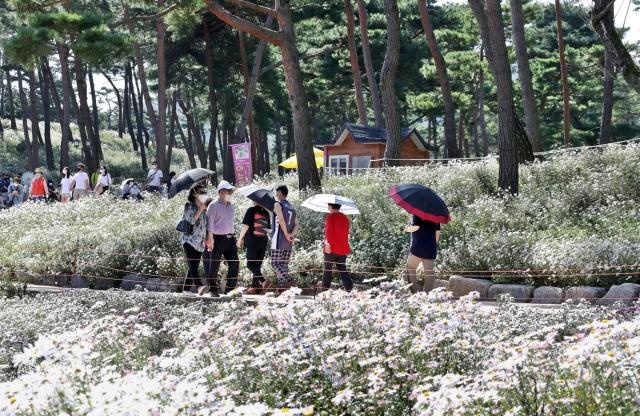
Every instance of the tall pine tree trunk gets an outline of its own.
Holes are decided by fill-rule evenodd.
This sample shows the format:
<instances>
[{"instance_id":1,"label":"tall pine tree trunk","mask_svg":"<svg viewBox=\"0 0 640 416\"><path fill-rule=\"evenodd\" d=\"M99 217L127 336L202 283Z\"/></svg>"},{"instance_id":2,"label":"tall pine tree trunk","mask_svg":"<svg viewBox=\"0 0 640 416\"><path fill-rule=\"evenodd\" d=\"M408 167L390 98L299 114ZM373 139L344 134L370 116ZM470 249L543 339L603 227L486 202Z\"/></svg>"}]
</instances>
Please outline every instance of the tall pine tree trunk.
<instances>
[{"instance_id":1,"label":"tall pine tree trunk","mask_svg":"<svg viewBox=\"0 0 640 416\"><path fill-rule=\"evenodd\" d=\"M275 149L278 175L282 176L284 172L283 168L279 166L283 162L282 151L282 145L281 124L277 119L275 122Z\"/></svg>"},{"instance_id":2,"label":"tall pine tree trunk","mask_svg":"<svg viewBox=\"0 0 640 416\"><path fill-rule=\"evenodd\" d=\"M418 0L419 7L422 25L431 55L432 55L438 78L444 106L445 113L444 118L444 129L445 139L448 144L447 149L448 151L447 158L455 158L460 157L460 152L457 152L455 127L455 109L451 92L450 84L445 61L438 45L428 12L425 0Z\"/></svg>"},{"instance_id":3,"label":"tall pine tree trunk","mask_svg":"<svg viewBox=\"0 0 640 416\"><path fill-rule=\"evenodd\" d=\"M131 94L137 95L137 103L136 110L140 120L141 120L140 126L142 130L144 136L144 140L143 142L145 147L149 148L151 140L148 130L145 125L144 108L143 95L141 92L140 84L135 70L132 74L133 75L132 80L133 85L131 88Z\"/></svg>"},{"instance_id":4,"label":"tall pine tree trunk","mask_svg":"<svg viewBox=\"0 0 640 416\"><path fill-rule=\"evenodd\" d=\"M138 152L138 142L136 138L132 121L131 114L131 102L129 88L129 80L131 75L131 71L130 64L127 62L125 69L125 73L124 82L125 80L123 95L124 95L122 111L123 113L123 120L132 143L132 149L136 152Z\"/></svg>"},{"instance_id":5,"label":"tall pine tree trunk","mask_svg":"<svg viewBox=\"0 0 640 416\"><path fill-rule=\"evenodd\" d=\"M487 15L489 26L489 39L491 43L495 80L497 92L499 159L499 185L500 189L509 191L514 194L518 193L519 186L518 161L515 139L515 131L514 108L512 93L512 77L506 45L500 0L487 0Z\"/></svg>"},{"instance_id":6,"label":"tall pine tree trunk","mask_svg":"<svg viewBox=\"0 0 640 416\"><path fill-rule=\"evenodd\" d=\"M295 42L294 28L288 0L275 0L280 5L278 9L284 18L284 23L280 26L280 31L284 36L284 41L281 48L285 71L288 75L286 81L290 104L292 109L295 149L298 165L299 185L301 189L310 188L319 189L321 184L313 150L312 120L305 91L299 57Z\"/></svg>"},{"instance_id":7,"label":"tall pine tree trunk","mask_svg":"<svg viewBox=\"0 0 640 416\"><path fill-rule=\"evenodd\" d=\"M62 101L58 92L48 60L49 59L45 57L43 60L42 70L45 78L49 87L50 98L53 103L56 113L57 121L61 124L64 117L62 106Z\"/></svg>"},{"instance_id":8,"label":"tall pine tree trunk","mask_svg":"<svg viewBox=\"0 0 640 416\"><path fill-rule=\"evenodd\" d=\"M361 40L361 44L364 64L367 77L375 120L375 124L377 128L384 128L384 121L380 94L374 72L368 35L368 20L364 0L357 0Z\"/></svg>"},{"instance_id":9,"label":"tall pine tree trunk","mask_svg":"<svg viewBox=\"0 0 640 416\"><path fill-rule=\"evenodd\" d=\"M355 98L359 119L359 124L365 126L367 125L367 112L364 101L362 80L359 66L355 36L355 19L351 0L344 0L345 11L347 26L347 37L349 48L350 61L355 93Z\"/></svg>"},{"instance_id":10,"label":"tall pine tree trunk","mask_svg":"<svg viewBox=\"0 0 640 416\"><path fill-rule=\"evenodd\" d=\"M166 155L166 75L165 52L165 30L164 19L161 15L157 20L156 26L157 30L157 54L158 76L158 91L157 95L158 113L158 119L156 129L156 160L160 169L166 171L168 169ZM166 0L157 0L158 9L162 10Z\"/></svg>"},{"instance_id":11,"label":"tall pine tree trunk","mask_svg":"<svg viewBox=\"0 0 640 416\"><path fill-rule=\"evenodd\" d=\"M191 142L185 135L181 124L178 117L177 112L176 112L174 121L183 142L184 147L187 154L190 166L193 169L197 167L197 165L193 149ZM174 99L177 103L179 99L179 95L177 91L174 94Z\"/></svg>"},{"instance_id":12,"label":"tall pine tree trunk","mask_svg":"<svg viewBox=\"0 0 640 416\"><path fill-rule=\"evenodd\" d=\"M522 0L511 0L512 37L515 48L518 67L518 74L521 87L526 129L534 152L538 152L542 151L542 142L539 118L532 82L532 74L530 68L524 26L525 25L522 6Z\"/></svg>"},{"instance_id":13,"label":"tall pine tree trunk","mask_svg":"<svg viewBox=\"0 0 640 416\"><path fill-rule=\"evenodd\" d=\"M141 98L146 106L148 116L151 124L154 130L154 134L158 134L155 131L157 124L157 118L147 83L144 68L144 62L140 45L139 43L134 41L132 44L137 70L137 74L139 78L141 87ZM127 22L127 27L130 35L134 40L136 37L136 32L133 21L130 17L129 12L129 8L126 4L123 11L125 21Z\"/></svg>"},{"instance_id":14,"label":"tall pine tree trunk","mask_svg":"<svg viewBox=\"0 0 640 416\"><path fill-rule=\"evenodd\" d=\"M20 110L22 122L24 139L25 147L27 154L28 170L33 171L37 167L33 160L31 150L32 145L31 142L30 133L28 123L28 113L29 113L27 100L23 85L23 75L22 71L19 67L17 70L18 80L18 87L20 102ZM37 141L34 135L33 141Z\"/></svg>"},{"instance_id":15,"label":"tall pine tree trunk","mask_svg":"<svg viewBox=\"0 0 640 416\"><path fill-rule=\"evenodd\" d=\"M87 160L87 164L91 173L95 172L98 167L101 153L99 144L95 137L88 102L86 79L84 68L84 66L77 56L75 57L74 66L76 78L77 94L79 102L78 124L81 129L85 131L90 147L90 160Z\"/></svg>"},{"instance_id":16,"label":"tall pine tree trunk","mask_svg":"<svg viewBox=\"0 0 640 416\"><path fill-rule=\"evenodd\" d=\"M208 89L209 106L210 130L208 147L209 165L210 169L214 172L213 177L213 183L217 185L217 178L216 161L218 160L216 146L216 136L218 129L218 112L219 114L215 85L214 74L213 70L214 66L213 61L213 48L208 20L208 16L203 13L203 27L205 42L205 53L207 69ZM174 103L175 106L175 98Z\"/></svg>"},{"instance_id":17,"label":"tall pine tree trunk","mask_svg":"<svg viewBox=\"0 0 640 416\"><path fill-rule=\"evenodd\" d=\"M560 59L560 66L562 90L563 104L563 138L565 147L570 147L570 103L568 77L568 72L565 54L565 49L562 25L562 20L560 0L555 0L556 23L557 31L558 47Z\"/></svg>"},{"instance_id":18,"label":"tall pine tree trunk","mask_svg":"<svg viewBox=\"0 0 640 416\"><path fill-rule=\"evenodd\" d=\"M187 98L187 104L185 104L184 100L180 99L178 103L181 109L187 120L187 126L189 134L195 141L197 154L200 162L200 167L207 168L207 159L205 151L203 142L192 111L192 107L190 103L189 104Z\"/></svg>"},{"instance_id":19,"label":"tall pine tree trunk","mask_svg":"<svg viewBox=\"0 0 640 416\"><path fill-rule=\"evenodd\" d=\"M114 91L116 95L118 106L118 135L121 139L124 134L124 116L122 99L119 90L111 78L106 72L102 72L102 74L107 80L111 86Z\"/></svg>"},{"instance_id":20,"label":"tall pine tree trunk","mask_svg":"<svg viewBox=\"0 0 640 416\"><path fill-rule=\"evenodd\" d=\"M35 73L33 69L28 69L29 85L29 110L32 132L32 142L30 158L31 158L33 166L40 167L39 148L40 143L38 139L41 139L40 134L38 115L38 108L37 85Z\"/></svg>"},{"instance_id":21,"label":"tall pine tree trunk","mask_svg":"<svg viewBox=\"0 0 640 416\"><path fill-rule=\"evenodd\" d=\"M141 112L141 108L137 101L133 83L134 79L133 72L130 64L128 61L126 67L128 82L129 82L128 89L131 98L132 106L136 120L137 132L137 141L140 152L142 168L145 173L148 169L148 164L146 152L146 148L143 137L143 125L144 121ZM138 98L142 101L142 96Z\"/></svg>"},{"instance_id":22,"label":"tall pine tree trunk","mask_svg":"<svg viewBox=\"0 0 640 416\"><path fill-rule=\"evenodd\" d=\"M252 108L247 105L249 100L247 99L245 103L245 110L248 111L245 118L244 112L242 118L236 130L236 136L234 140L235 143L240 143L245 140L247 136L246 129L247 123L249 126L250 147L251 153L252 171L256 173L259 169L258 150L258 141L255 134L255 129L253 125ZM250 80L247 56L244 40L244 32L238 30L238 42L243 78L244 95L248 98L253 98L253 96L250 97Z\"/></svg>"},{"instance_id":23,"label":"tall pine tree trunk","mask_svg":"<svg viewBox=\"0 0 640 416\"><path fill-rule=\"evenodd\" d=\"M478 115L480 131L480 135L482 139L482 156L488 156L489 150L488 135L486 125L485 110L484 106L485 96L485 81L484 70L481 64L479 72L478 89ZM480 57L481 63L483 60L483 49L481 46L480 53Z\"/></svg>"},{"instance_id":24,"label":"tall pine tree trunk","mask_svg":"<svg viewBox=\"0 0 640 416\"><path fill-rule=\"evenodd\" d=\"M60 166L62 167L69 166L69 145L73 138L72 138L70 125L72 106L72 99L71 82L69 66L69 50L67 46L63 44L59 44L57 47L60 63L63 92L62 108L63 114L62 125L61 129L62 133L61 139L60 158Z\"/></svg>"},{"instance_id":25,"label":"tall pine tree trunk","mask_svg":"<svg viewBox=\"0 0 640 416\"><path fill-rule=\"evenodd\" d=\"M53 149L51 139L51 106L49 81L44 63L45 57L41 58L41 64L38 70L38 77L40 81L40 86L44 124L44 132L45 154L47 169L52 172L55 168L55 165Z\"/></svg>"},{"instance_id":26,"label":"tall pine tree trunk","mask_svg":"<svg viewBox=\"0 0 640 416\"><path fill-rule=\"evenodd\" d=\"M605 50L604 63L603 96L599 140L599 144L603 144L610 143L612 139L612 116L614 101L614 88L615 70L614 59L611 53Z\"/></svg>"},{"instance_id":27,"label":"tall pine tree trunk","mask_svg":"<svg viewBox=\"0 0 640 416\"><path fill-rule=\"evenodd\" d=\"M15 104L14 100L11 76L11 72L9 68L7 68L6 72L7 86L7 109L9 114L10 122L10 126L12 130L17 131L17 126L15 114Z\"/></svg>"},{"instance_id":28,"label":"tall pine tree trunk","mask_svg":"<svg viewBox=\"0 0 640 416\"><path fill-rule=\"evenodd\" d=\"M387 137L386 146L384 156L386 163L392 166L399 165L401 152L401 131L398 110L398 102L395 90L395 86L396 74L399 61L400 35L400 21L399 12L396 0L384 0L384 9L387 21L387 47L384 61L381 73L381 91Z\"/></svg>"},{"instance_id":29,"label":"tall pine tree trunk","mask_svg":"<svg viewBox=\"0 0 640 416\"><path fill-rule=\"evenodd\" d=\"M167 164L170 170L171 166L172 156L172 152L176 141L175 138L175 122L176 110L177 104L175 98L169 98L170 104L168 105L170 113L168 118L169 124L169 136L167 154Z\"/></svg>"},{"instance_id":30,"label":"tall pine tree trunk","mask_svg":"<svg viewBox=\"0 0 640 416\"><path fill-rule=\"evenodd\" d=\"M99 158L103 161L104 157L102 150L100 135L100 124L98 108L95 88L94 84L93 75L91 69L88 70L88 75L92 105L92 116L94 136L99 148L100 152Z\"/></svg>"}]
</instances>

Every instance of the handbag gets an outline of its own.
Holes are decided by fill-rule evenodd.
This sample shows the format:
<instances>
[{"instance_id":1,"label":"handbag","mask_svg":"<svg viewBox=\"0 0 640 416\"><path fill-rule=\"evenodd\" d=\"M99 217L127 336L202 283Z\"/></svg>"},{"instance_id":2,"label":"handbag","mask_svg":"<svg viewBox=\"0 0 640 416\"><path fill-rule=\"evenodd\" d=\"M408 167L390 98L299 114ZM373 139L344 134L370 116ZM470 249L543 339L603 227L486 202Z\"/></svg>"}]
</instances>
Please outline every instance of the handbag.
<instances>
[{"instance_id":1,"label":"handbag","mask_svg":"<svg viewBox=\"0 0 640 416\"><path fill-rule=\"evenodd\" d=\"M193 224L192 224L188 221L185 219L181 219L176 226L176 230L179 232L186 234L192 234L193 232Z\"/></svg>"}]
</instances>

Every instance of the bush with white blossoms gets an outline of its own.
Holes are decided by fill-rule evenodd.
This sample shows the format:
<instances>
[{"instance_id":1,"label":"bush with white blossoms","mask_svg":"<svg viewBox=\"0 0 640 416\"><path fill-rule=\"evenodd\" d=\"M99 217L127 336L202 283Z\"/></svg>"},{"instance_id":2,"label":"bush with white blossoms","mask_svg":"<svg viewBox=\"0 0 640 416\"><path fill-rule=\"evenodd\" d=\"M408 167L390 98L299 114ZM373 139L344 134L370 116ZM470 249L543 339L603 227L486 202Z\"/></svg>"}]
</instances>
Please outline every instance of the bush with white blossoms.
<instances>
[{"instance_id":1,"label":"bush with white blossoms","mask_svg":"<svg viewBox=\"0 0 640 416\"><path fill-rule=\"evenodd\" d=\"M498 164L494 158L472 163L456 162L440 165L373 170L351 176L325 175L322 192L339 194L356 200L363 214L352 217L351 243L353 252L348 261L358 280L371 280L385 276L396 276L406 257L410 237L402 230L411 218L387 196L392 184L418 182L434 188L449 205L453 220L442 228L442 238L436 266L443 277L462 272L474 276L487 276L497 281L568 286L581 284L603 286L624 282L640 282L637 264L640 250L640 145L611 145L602 149L552 154L546 160L520 166L520 193L516 196L501 195L496 188ZM119 278L131 272L168 276L184 276L185 266L175 226L181 215L186 196L180 195L172 200L149 198L142 203L118 201L107 198L47 206L29 204L0 213L0 223L16 225L6 237L0 240L0 264L8 268L43 273L72 273ZM297 190L297 175L291 174L281 179L271 176L255 180L256 184L271 187L284 182L291 189L289 200L298 208L301 225L300 242L294 250L292 268L305 284L319 279L324 216L299 206L309 193ZM250 203L246 198L236 195L238 225ZM274 271L265 265L266 276L273 277ZM249 279L248 271L242 267L243 278Z\"/></svg>"},{"instance_id":2,"label":"bush with white blossoms","mask_svg":"<svg viewBox=\"0 0 640 416\"><path fill-rule=\"evenodd\" d=\"M298 292L291 290L276 301L252 306L239 301L210 306L199 303L181 305L175 295L112 291L92 293L87 291L0 302L0 346L4 363L0 370L0 414L146 415L151 414L225 415L336 414L405 415L410 414L441 415L516 414L520 415L633 414L639 395L637 388L640 320L634 311L627 314L581 305L565 305L556 310L533 309L505 302L494 308L475 303L473 294L453 303L443 291L410 295L405 291L383 287L362 293L326 292L314 301L302 303L289 300Z\"/></svg>"}]
</instances>

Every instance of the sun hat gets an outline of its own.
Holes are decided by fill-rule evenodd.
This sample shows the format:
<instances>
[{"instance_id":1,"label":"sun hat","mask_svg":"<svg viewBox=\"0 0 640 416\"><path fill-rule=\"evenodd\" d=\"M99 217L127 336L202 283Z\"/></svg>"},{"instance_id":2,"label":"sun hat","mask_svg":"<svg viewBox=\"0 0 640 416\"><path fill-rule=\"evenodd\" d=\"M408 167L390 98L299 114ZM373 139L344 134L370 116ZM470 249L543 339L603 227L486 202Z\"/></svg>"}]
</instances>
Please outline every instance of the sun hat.
<instances>
[{"instance_id":1,"label":"sun hat","mask_svg":"<svg viewBox=\"0 0 640 416\"><path fill-rule=\"evenodd\" d=\"M217 189L218 192L222 190L234 190L237 189L228 182L229 181L224 180L218 184Z\"/></svg>"}]
</instances>

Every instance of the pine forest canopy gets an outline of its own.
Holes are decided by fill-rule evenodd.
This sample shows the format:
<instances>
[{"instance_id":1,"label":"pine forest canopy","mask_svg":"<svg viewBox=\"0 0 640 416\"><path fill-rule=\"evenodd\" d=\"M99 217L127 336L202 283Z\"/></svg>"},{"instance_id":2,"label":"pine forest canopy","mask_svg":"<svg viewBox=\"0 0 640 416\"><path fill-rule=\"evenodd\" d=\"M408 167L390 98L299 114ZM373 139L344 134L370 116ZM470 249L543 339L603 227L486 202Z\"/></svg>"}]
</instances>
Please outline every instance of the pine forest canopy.
<instances>
[{"instance_id":1,"label":"pine forest canopy","mask_svg":"<svg viewBox=\"0 0 640 416\"><path fill-rule=\"evenodd\" d=\"M584 146L632 139L640 135L640 71L633 57L640 51L639 43L624 42L626 27L615 27L614 16L620 9L640 7L638 0L598 1L584 5L564 1L520 0L429 1L421 0L259 0L54 1L0 0L0 131L12 129L24 134L25 169L45 165L52 172L70 164L69 146L78 146L91 171L110 160L101 143L101 130L114 130L139 161L140 173L155 159L165 171L171 169L174 149L185 149L190 167L217 168L224 179L235 179L229 145L250 140L255 173L266 174L292 153L298 155L300 187L320 187L312 145L330 141L347 121L388 129L387 162L392 165L402 126L415 126L429 144L439 148L438 157L478 157L497 152L502 163L500 186L517 193L517 166L537 152L564 146ZM61 143L52 144L52 124L60 123Z\"/></svg>"}]
</instances>

